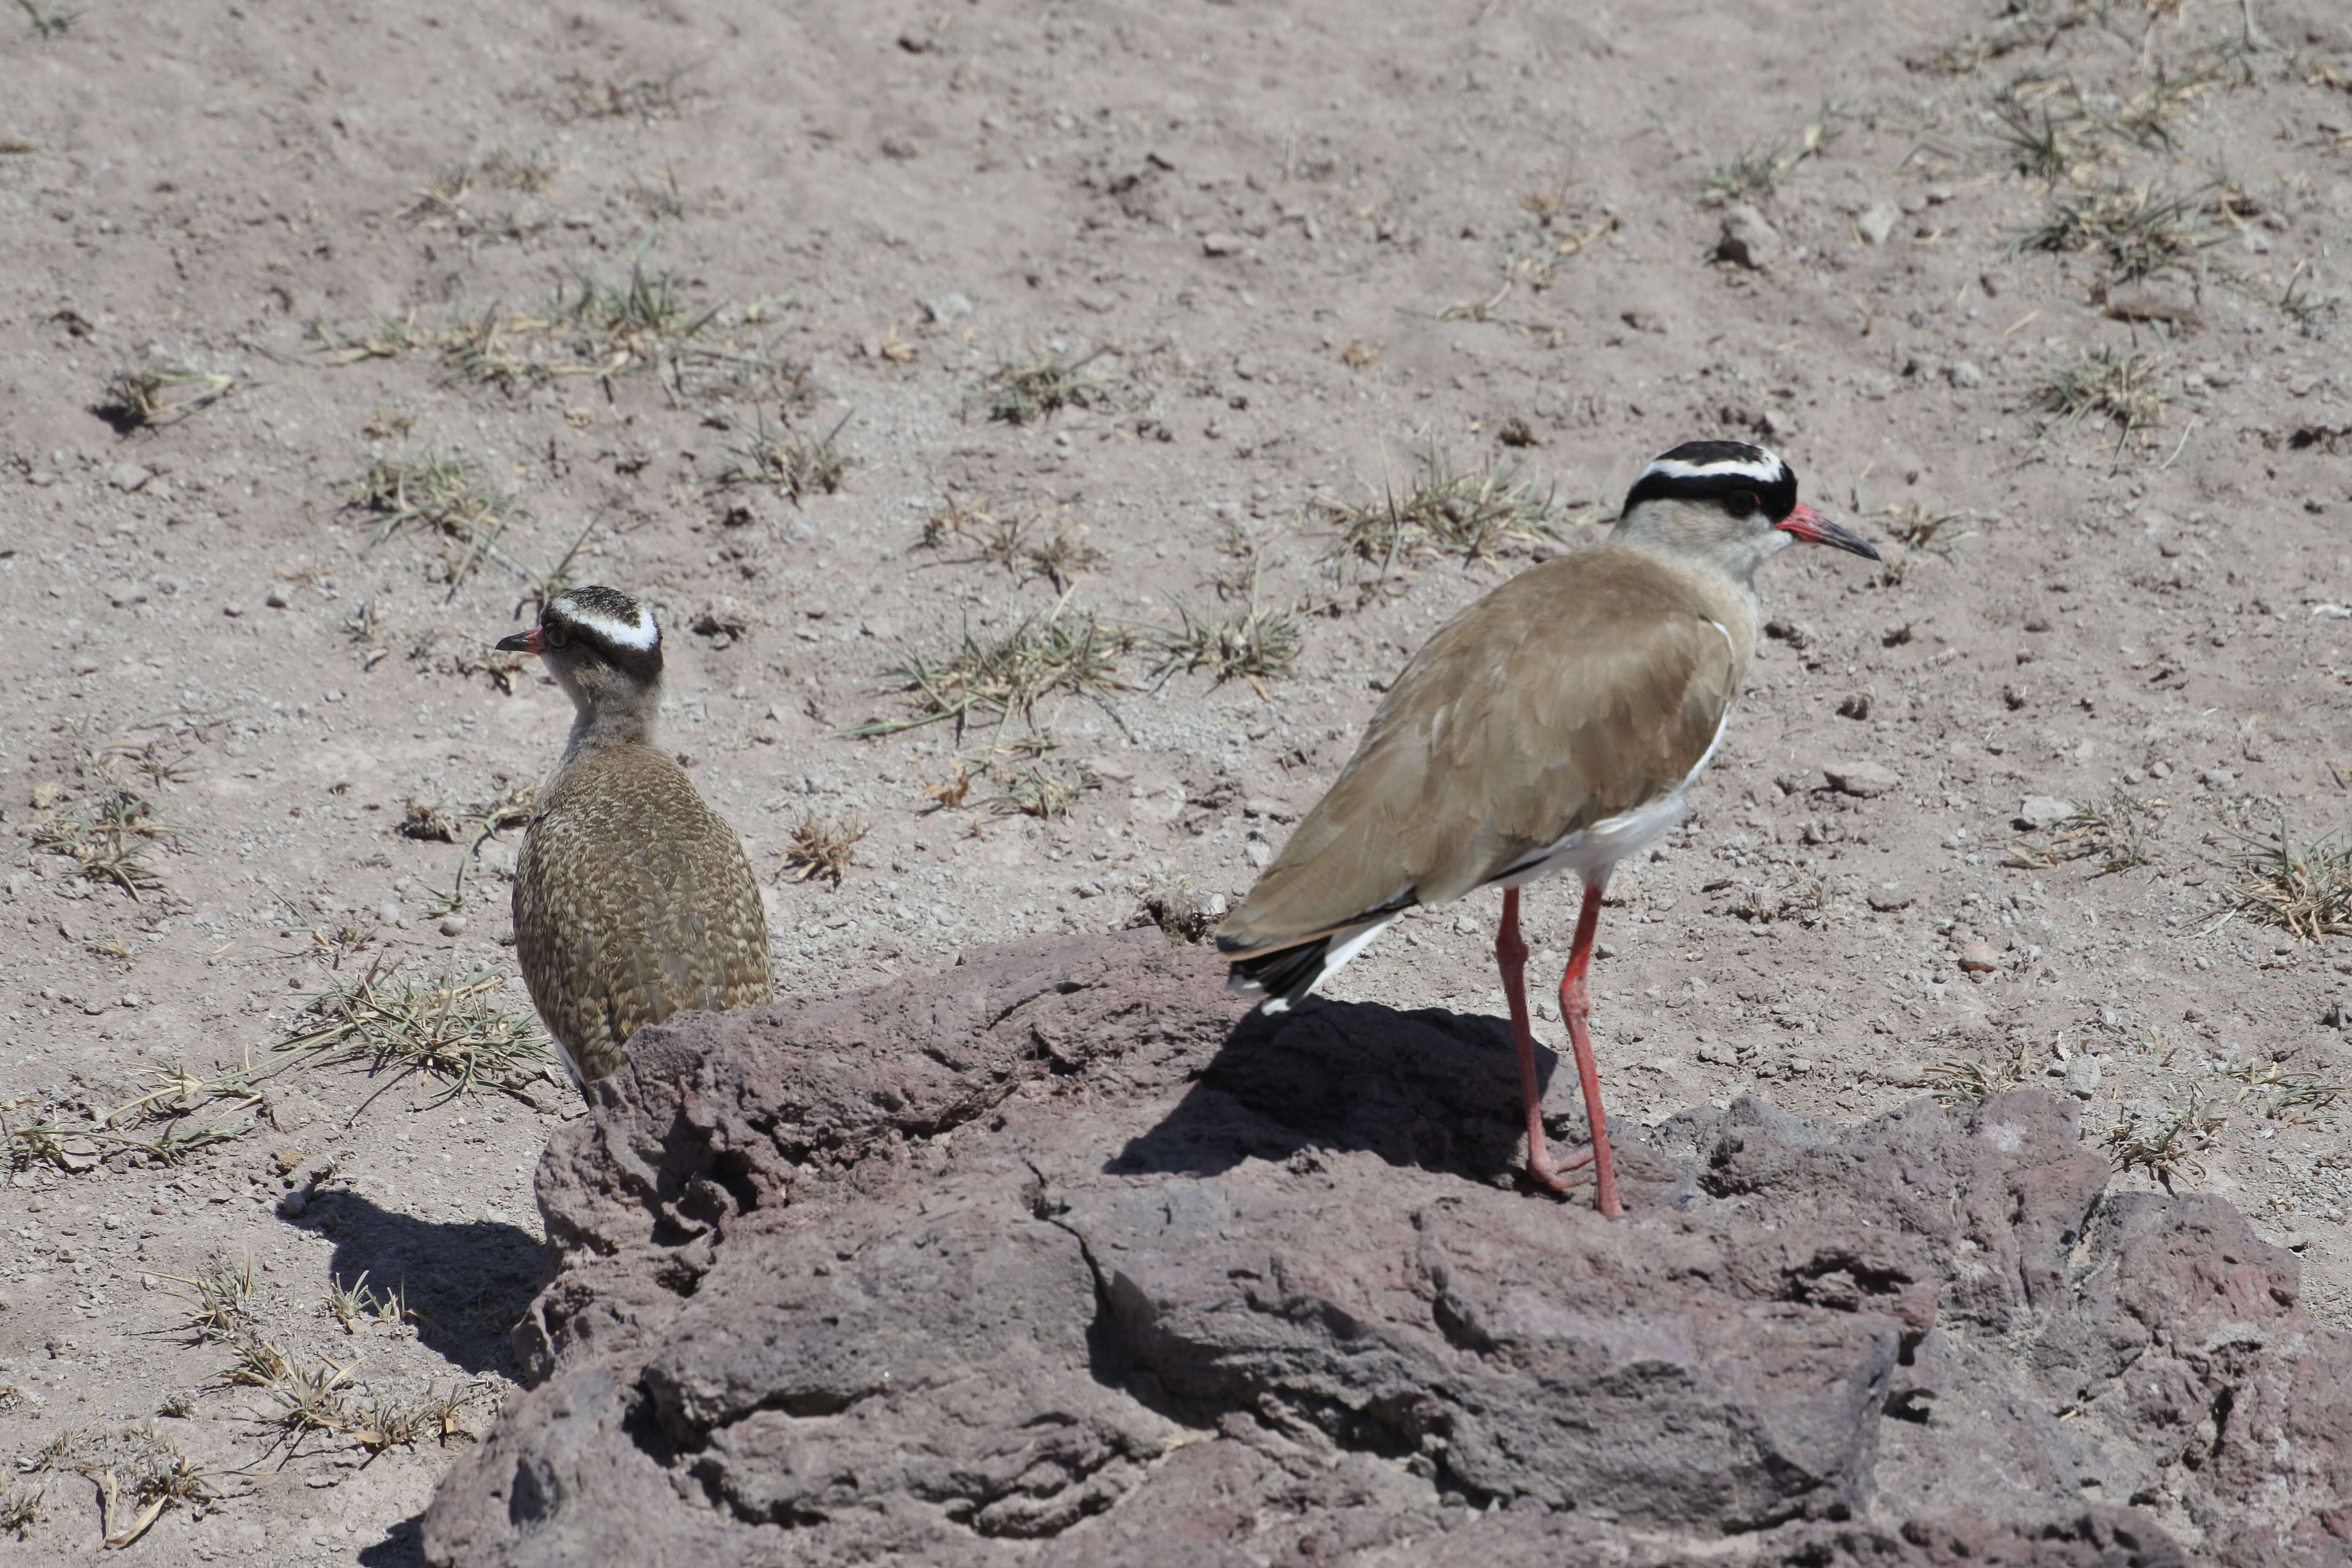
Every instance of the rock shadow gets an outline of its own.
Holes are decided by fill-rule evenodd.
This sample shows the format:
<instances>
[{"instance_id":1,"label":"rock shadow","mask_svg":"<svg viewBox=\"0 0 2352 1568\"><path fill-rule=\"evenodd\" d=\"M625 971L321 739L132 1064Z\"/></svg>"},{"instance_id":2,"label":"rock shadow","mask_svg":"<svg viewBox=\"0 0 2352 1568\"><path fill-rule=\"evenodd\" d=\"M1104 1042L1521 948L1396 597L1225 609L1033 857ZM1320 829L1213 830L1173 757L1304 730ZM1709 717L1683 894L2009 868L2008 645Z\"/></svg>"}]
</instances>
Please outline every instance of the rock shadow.
<instances>
[{"instance_id":1,"label":"rock shadow","mask_svg":"<svg viewBox=\"0 0 2352 1568\"><path fill-rule=\"evenodd\" d=\"M1315 1151L1368 1151L1386 1161L1491 1183L1519 1165L1524 1123L1515 1050L1507 1020L1429 1008L1405 1014L1379 1005L1332 1002L1311 997L1284 1015L1250 1014L1235 1026L1175 1110L1107 1162L1107 1173L1212 1175L1253 1157L1276 1162L1311 1159ZM1547 1086L1559 1058L1538 1043L1538 1079ZM1565 1134L1581 1138L1580 1116Z\"/></svg>"},{"instance_id":2,"label":"rock shadow","mask_svg":"<svg viewBox=\"0 0 2352 1568\"><path fill-rule=\"evenodd\" d=\"M424 1562L422 1536L423 1514L419 1513L388 1525L383 1538L362 1549L356 1553L356 1561L365 1568L421 1568Z\"/></svg>"},{"instance_id":3,"label":"rock shadow","mask_svg":"<svg viewBox=\"0 0 2352 1568\"><path fill-rule=\"evenodd\" d=\"M355 1192L329 1190L315 1194L299 1215L286 1215L286 1222L332 1239L334 1247L330 1268L345 1288L353 1288L363 1271L371 1291L402 1291L423 1344L468 1373L494 1372L520 1381L522 1373L508 1344L508 1331L527 1310L542 1280L541 1246L529 1232L510 1224L484 1221L437 1223L384 1208Z\"/></svg>"}]
</instances>

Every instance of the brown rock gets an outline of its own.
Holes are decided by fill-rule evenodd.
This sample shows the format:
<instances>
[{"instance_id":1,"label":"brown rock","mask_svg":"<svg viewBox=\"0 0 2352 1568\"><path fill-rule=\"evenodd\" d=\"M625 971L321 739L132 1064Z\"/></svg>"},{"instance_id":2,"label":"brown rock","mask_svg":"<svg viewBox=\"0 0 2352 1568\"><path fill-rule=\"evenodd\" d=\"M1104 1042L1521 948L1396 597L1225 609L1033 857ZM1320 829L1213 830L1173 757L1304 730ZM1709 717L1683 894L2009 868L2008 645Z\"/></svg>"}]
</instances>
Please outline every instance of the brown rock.
<instances>
[{"instance_id":1,"label":"brown rock","mask_svg":"<svg viewBox=\"0 0 2352 1568\"><path fill-rule=\"evenodd\" d=\"M1975 973L1990 973L1999 969L1999 958L1993 947L1987 942L1979 940L1967 942L1961 949L1958 959L1959 967L1965 971Z\"/></svg>"},{"instance_id":2,"label":"brown rock","mask_svg":"<svg viewBox=\"0 0 2352 1568\"><path fill-rule=\"evenodd\" d=\"M557 1134L538 1178L552 1276L517 1340L541 1380L446 1476L423 1521L425 1561L445 1565L598 1561L624 1539L646 1560L939 1564L1559 1563L1565 1562L2084 1564L2188 1561L2146 1515L2081 1500L2086 1476L2115 1496L2173 1487L2233 1563L2330 1560L2320 1500L2352 1484L2347 1341L2296 1307L2296 1264L2214 1197L2105 1196L2107 1160L2078 1145L2071 1104L2032 1091L1949 1109L1926 1099L1855 1128L1816 1126L1748 1098L1617 1133L1624 1222L1520 1187L1514 1060L1500 1020L1311 1001L1286 1018L1243 1017L1213 955L1141 932L972 952L955 970L839 1000L677 1017L636 1037L625 1071L594 1086L593 1116Z\"/></svg>"}]
</instances>

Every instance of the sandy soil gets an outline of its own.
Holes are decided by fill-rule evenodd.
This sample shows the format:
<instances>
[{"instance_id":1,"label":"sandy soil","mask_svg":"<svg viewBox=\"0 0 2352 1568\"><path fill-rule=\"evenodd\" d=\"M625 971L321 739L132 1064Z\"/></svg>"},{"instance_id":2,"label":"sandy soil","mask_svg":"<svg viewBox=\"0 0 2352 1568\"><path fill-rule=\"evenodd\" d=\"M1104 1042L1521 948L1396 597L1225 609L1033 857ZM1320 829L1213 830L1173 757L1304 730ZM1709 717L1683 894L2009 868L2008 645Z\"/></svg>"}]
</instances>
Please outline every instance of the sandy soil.
<instances>
[{"instance_id":1,"label":"sandy soil","mask_svg":"<svg viewBox=\"0 0 2352 1568\"><path fill-rule=\"evenodd\" d=\"M2171 1135L2172 1179L2226 1194L2301 1255L2313 1310L2345 1320L2343 946L2229 913L2249 849L2284 823L2297 847L2343 822L2352 760L2352 401L2338 309L2352 226L2352 30L2322 0L2129 5L2008 17L1986 0L1722 5L940 5L349 8L208 0L0 17L0 797L9 832L0 1079L12 1152L0 1277L0 1452L15 1453L0 1562L99 1552L105 1475L150 1560L408 1563L433 1480L515 1375L502 1339L535 1281L531 1164L571 1097L540 1076L467 1096L278 1054L310 998L382 962L419 982L488 966L498 1007L529 1011L504 945L508 831L444 910L479 813L549 765L567 716L558 691L487 655L559 568L652 595L671 638L670 737L771 877L779 989L819 995L875 984L983 940L1129 923L1149 891L1233 900L1346 756L1383 682L1439 622L1540 551L1573 548L1649 455L1688 437L1739 433L1786 452L1813 501L1888 544L1887 568L1820 552L1782 558L1760 584L1776 628L1686 828L1617 888L1595 991L1606 1087L1627 1118L1754 1090L1810 1115L1858 1116L1920 1093L1947 1062L2074 1089L2096 1125ZM1122 652L1101 689L869 739L845 731L918 712L890 669L1091 615ZM1331 509L1417 485L1432 453L1473 481L1495 462L1550 499L1554 528L1476 558L1347 553ZM1490 896L1408 920L1335 988L1348 996L1495 1012ZM1181 616L1240 616L1255 603L1301 640L1294 663L1254 675L1159 669ZM283 1352L270 1387L226 1380L234 1345L190 1327L186 1280L250 1258L253 1285L221 1332ZM485 499L433 521L350 503L372 467L416 501L435 460L466 465ZM1051 359L1074 367L1082 400L1024 425L992 417L994 372ZM864 826L839 887L785 868L796 827ZM151 880L106 881L102 807L127 789ZM2049 820L2125 794L2145 853L2067 856L2122 832ZM323 1300L364 1272L413 1313L339 1322ZM2149 422L2041 406L2061 367ZM182 1115L94 1121L187 1068ZM1572 897L1535 892L1530 942L1559 962ZM388 1444L385 1421L457 1394L452 1415ZM458 842L403 836L413 801L439 807ZM156 1146L167 1128L250 1129L191 1150ZM325 1366L327 1431L289 1410ZM802 495L764 481L798 442Z\"/></svg>"}]
</instances>

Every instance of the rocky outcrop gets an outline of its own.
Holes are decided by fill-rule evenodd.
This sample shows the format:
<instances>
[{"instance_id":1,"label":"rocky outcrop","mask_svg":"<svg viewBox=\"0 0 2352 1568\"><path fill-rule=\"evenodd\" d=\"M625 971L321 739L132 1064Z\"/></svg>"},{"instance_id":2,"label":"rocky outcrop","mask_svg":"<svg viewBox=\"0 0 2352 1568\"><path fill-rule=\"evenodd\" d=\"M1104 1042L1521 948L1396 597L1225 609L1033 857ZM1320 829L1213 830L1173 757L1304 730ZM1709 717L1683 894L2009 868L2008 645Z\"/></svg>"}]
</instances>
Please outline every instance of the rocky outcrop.
<instances>
[{"instance_id":1,"label":"rocky outcrop","mask_svg":"<svg viewBox=\"0 0 2352 1568\"><path fill-rule=\"evenodd\" d=\"M2069 1106L2032 1092L1952 1110L1926 1100L1854 1128L1817 1127L1751 1100L1687 1112L1621 1146L1625 1223L1522 1189L1514 1174L1516 1079L1498 1021L1317 1002L1288 1019L1244 1018L1212 957L1145 932L1009 948L836 1002L682 1017L647 1032L540 1169L551 1276L517 1343L539 1381L444 1482L425 1521L428 1561L461 1565L639 1561L1100 1564L1679 1563L2124 1564L2345 1562L2348 1344L2295 1308L2295 1263L2217 1199L2106 1194L2106 1163L2078 1146Z\"/></svg>"}]
</instances>

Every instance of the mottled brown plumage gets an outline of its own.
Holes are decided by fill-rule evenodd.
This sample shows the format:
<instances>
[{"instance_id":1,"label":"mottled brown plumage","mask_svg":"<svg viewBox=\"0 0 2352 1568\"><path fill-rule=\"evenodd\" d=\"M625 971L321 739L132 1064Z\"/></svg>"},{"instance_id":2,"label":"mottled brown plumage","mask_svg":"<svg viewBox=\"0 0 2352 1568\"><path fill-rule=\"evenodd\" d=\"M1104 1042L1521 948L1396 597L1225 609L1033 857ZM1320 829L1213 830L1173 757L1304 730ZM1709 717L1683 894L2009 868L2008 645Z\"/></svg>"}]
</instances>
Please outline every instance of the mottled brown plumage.
<instances>
[{"instance_id":1,"label":"mottled brown plumage","mask_svg":"<svg viewBox=\"0 0 2352 1568\"><path fill-rule=\"evenodd\" d=\"M575 702L576 720L562 762L542 789L519 858L512 903L519 959L535 1005L582 1086L616 1069L633 1033L684 1009L735 1009L770 996L767 934L760 890L735 831L702 800L677 761L651 742L661 665L658 630L647 610L613 589L588 588L556 596L544 607L539 627L499 645L541 654Z\"/></svg>"}]
</instances>

